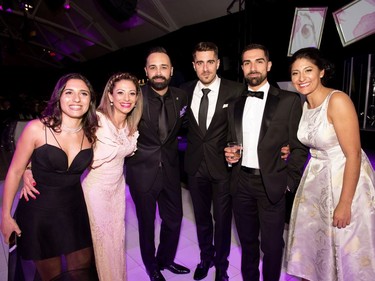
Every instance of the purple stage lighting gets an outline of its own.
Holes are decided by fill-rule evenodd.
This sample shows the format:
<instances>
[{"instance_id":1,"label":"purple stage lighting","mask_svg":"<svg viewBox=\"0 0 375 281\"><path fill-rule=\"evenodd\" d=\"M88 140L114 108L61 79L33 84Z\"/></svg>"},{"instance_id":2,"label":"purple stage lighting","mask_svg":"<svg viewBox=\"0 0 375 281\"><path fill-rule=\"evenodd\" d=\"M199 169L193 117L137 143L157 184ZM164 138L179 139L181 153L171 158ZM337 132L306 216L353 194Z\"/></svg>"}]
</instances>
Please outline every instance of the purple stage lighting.
<instances>
[{"instance_id":1,"label":"purple stage lighting","mask_svg":"<svg viewBox=\"0 0 375 281\"><path fill-rule=\"evenodd\" d=\"M70 0L66 0L64 3L64 9L69 10L71 8L70 4Z\"/></svg>"}]
</instances>

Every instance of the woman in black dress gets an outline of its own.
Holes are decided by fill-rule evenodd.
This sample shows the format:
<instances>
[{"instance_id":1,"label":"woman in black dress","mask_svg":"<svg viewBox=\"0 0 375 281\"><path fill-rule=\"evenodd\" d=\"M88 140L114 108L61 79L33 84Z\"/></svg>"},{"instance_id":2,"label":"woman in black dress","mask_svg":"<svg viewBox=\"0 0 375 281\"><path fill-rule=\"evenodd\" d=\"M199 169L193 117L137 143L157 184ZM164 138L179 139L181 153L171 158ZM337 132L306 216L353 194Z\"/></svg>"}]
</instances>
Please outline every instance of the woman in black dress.
<instances>
[{"instance_id":1,"label":"woman in black dress","mask_svg":"<svg viewBox=\"0 0 375 281\"><path fill-rule=\"evenodd\" d=\"M89 268L93 262L92 243L87 212L80 181L80 177L84 170L90 165L93 154L92 147L95 141L95 135L97 124L95 96L90 82L80 74L69 74L62 77L57 83L47 106L40 119L31 120L20 136L19 141L5 180L3 199L3 207L1 229L5 243L9 243L9 238L14 231L17 236L17 249L24 260L34 260L38 272L42 280L50 280L59 275L65 270L70 271L78 269ZM37 200L26 200L22 197L18 204L16 212L16 219L12 218L11 213L12 205L23 173L30 160L33 173L37 183L40 194Z\"/></svg>"}]
</instances>

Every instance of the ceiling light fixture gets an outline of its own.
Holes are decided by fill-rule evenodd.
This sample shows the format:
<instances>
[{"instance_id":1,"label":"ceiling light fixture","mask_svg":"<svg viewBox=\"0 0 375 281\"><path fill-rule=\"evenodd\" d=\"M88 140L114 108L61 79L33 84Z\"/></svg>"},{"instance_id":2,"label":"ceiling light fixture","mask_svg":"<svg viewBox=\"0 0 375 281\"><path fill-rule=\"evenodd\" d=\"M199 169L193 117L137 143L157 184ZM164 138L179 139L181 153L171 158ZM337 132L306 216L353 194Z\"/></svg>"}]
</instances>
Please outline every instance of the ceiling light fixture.
<instances>
[{"instance_id":1,"label":"ceiling light fixture","mask_svg":"<svg viewBox=\"0 0 375 281\"><path fill-rule=\"evenodd\" d=\"M19 5L20 9L26 11L24 12L28 12L34 8L34 5L32 0L22 0L24 1L19 1Z\"/></svg>"}]
</instances>

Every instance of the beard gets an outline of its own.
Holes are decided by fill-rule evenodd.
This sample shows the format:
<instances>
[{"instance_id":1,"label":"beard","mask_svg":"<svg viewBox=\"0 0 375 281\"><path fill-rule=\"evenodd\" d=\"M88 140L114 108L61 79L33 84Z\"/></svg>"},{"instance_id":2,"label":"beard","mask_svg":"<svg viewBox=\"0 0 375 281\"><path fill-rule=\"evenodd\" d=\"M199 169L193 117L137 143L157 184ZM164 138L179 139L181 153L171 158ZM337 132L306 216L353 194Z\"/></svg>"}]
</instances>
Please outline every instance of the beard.
<instances>
[{"instance_id":1,"label":"beard","mask_svg":"<svg viewBox=\"0 0 375 281\"><path fill-rule=\"evenodd\" d=\"M151 87L158 91L163 90L167 88L171 80L171 78L170 76L168 80L166 77L162 76L154 76L150 78L148 82ZM155 82L155 79L161 79L164 81L160 82Z\"/></svg>"},{"instance_id":2,"label":"beard","mask_svg":"<svg viewBox=\"0 0 375 281\"><path fill-rule=\"evenodd\" d=\"M266 81L267 76L262 74L258 72L251 72L253 73L249 73L248 75L257 73L261 75L257 77L251 77L251 78L247 76L246 75L245 79L247 83L250 87L255 87L260 85L265 79Z\"/></svg>"}]
</instances>

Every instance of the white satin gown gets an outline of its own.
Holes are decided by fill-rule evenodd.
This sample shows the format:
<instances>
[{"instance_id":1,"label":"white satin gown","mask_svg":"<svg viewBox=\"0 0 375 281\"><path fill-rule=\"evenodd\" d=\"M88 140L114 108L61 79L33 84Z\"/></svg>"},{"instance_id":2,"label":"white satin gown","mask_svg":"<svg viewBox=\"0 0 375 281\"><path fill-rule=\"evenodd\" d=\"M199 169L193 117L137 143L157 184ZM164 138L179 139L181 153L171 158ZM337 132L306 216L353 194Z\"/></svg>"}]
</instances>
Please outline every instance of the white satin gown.
<instances>
[{"instance_id":1,"label":"white satin gown","mask_svg":"<svg viewBox=\"0 0 375 281\"><path fill-rule=\"evenodd\" d=\"M304 104L303 112L298 131L298 139L310 148L311 158L305 170L299 187L296 194L291 217L286 256L287 273L313 281L366 281L375 280L375 174L370 162L363 150L360 171L360 176L352 204L352 214L350 226L340 229L332 226L333 212L339 201L343 182L343 174L346 160L340 146L332 124L328 123L327 114L328 103L333 91L319 107L312 109L307 109L307 103Z\"/></svg>"}]
</instances>

